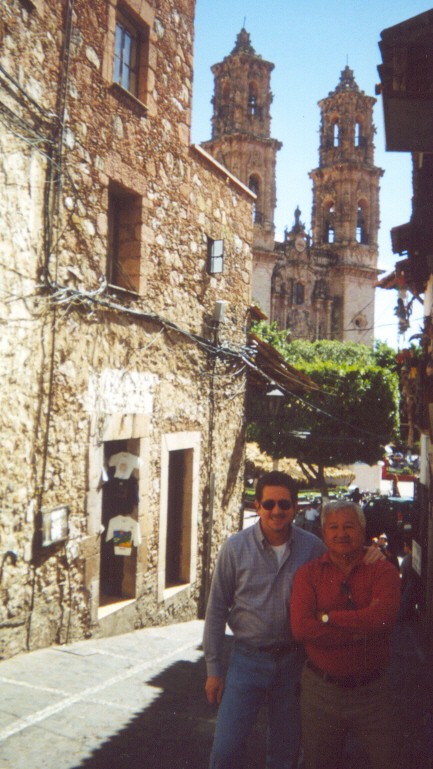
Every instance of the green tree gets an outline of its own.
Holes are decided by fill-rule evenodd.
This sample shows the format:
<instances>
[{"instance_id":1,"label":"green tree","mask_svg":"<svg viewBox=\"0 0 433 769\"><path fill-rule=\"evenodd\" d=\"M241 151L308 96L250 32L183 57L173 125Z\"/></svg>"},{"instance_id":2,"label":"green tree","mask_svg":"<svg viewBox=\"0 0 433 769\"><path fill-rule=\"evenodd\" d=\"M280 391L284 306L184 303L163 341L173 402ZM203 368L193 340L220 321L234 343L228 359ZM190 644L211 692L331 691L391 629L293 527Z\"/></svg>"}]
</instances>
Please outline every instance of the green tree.
<instances>
[{"instance_id":1,"label":"green tree","mask_svg":"<svg viewBox=\"0 0 433 769\"><path fill-rule=\"evenodd\" d=\"M380 350L375 350L363 345L330 341L308 342L304 341L286 342L286 332L279 332L274 324L260 322L254 329L255 333L276 347L288 363L309 376L321 388L321 392L311 392L301 397L287 394L276 418L270 418L262 397L250 392L248 403L248 438L257 442L262 450L277 458L288 457L296 459L305 474L321 487L325 489L324 468L361 461L372 464L382 458L384 446L392 441L398 426L398 377L391 367L384 366L388 353L381 343ZM395 357L394 353L388 357L391 365Z\"/></svg>"}]
</instances>

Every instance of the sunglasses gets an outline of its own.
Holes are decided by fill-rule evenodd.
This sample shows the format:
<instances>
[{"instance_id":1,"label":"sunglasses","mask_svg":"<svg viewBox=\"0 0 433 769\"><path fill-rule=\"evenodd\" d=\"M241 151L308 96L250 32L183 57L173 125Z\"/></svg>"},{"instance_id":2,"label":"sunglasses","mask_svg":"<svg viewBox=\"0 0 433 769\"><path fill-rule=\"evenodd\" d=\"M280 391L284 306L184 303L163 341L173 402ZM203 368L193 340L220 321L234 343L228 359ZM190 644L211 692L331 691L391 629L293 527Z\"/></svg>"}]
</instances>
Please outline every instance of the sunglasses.
<instances>
[{"instance_id":1,"label":"sunglasses","mask_svg":"<svg viewBox=\"0 0 433 769\"><path fill-rule=\"evenodd\" d=\"M353 599L350 586L346 581L343 581L340 586L341 591L344 596L346 596L347 600L347 608L348 610L355 609L356 605Z\"/></svg>"},{"instance_id":2,"label":"sunglasses","mask_svg":"<svg viewBox=\"0 0 433 769\"><path fill-rule=\"evenodd\" d=\"M270 499L265 500L260 503L263 508L268 511L273 510L276 505L282 510L289 510L294 504L289 500L284 498L277 501Z\"/></svg>"}]
</instances>

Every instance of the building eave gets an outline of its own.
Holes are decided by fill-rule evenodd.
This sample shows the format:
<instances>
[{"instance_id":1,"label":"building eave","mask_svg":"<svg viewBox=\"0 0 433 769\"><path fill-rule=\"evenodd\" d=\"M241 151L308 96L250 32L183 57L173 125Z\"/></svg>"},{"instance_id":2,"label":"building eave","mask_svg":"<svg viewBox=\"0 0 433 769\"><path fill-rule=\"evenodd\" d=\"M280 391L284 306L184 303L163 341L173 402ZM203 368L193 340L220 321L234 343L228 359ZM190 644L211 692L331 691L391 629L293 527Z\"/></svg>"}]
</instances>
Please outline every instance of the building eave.
<instances>
[{"instance_id":1,"label":"building eave","mask_svg":"<svg viewBox=\"0 0 433 769\"><path fill-rule=\"evenodd\" d=\"M244 193L248 195L251 199L253 203L257 198L256 194L244 184L224 166L218 162L215 158L199 145L195 144L191 144L191 149L199 154L204 159L213 166L216 171L221 174L230 182Z\"/></svg>"}]
</instances>

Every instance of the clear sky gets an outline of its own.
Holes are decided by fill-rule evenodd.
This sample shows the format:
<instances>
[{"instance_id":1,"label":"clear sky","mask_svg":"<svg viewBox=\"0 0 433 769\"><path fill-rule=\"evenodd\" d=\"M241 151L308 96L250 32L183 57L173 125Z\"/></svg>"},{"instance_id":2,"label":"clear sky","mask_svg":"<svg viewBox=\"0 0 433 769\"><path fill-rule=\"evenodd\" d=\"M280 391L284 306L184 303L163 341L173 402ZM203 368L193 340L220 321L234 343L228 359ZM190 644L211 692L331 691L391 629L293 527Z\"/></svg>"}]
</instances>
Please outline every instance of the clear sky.
<instances>
[{"instance_id":1,"label":"clear sky","mask_svg":"<svg viewBox=\"0 0 433 769\"><path fill-rule=\"evenodd\" d=\"M256 53L275 64L271 80L273 94L271 136L283 142L283 147L277 155L277 204L275 220L277 237L281 239L285 227L293 224L295 207L300 205L302 222L310 229L312 198L308 172L318 166L320 111L316 103L334 89L347 62L353 70L357 84L368 95L375 96L375 86L380 80L376 67L382 62L378 44L382 30L430 9L432 0L326 0L306 0L296 3L286 0L197 0L196 10L192 142L199 143L211 138L213 79L210 67L232 52L238 32L245 25ZM386 171L381 181L381 226L379 236L379 268L390 273L398 257L391 250L390 229L409 220L411 212L411 162L409 153L385 152L382 99L379 95L373 116L377 131L375 145L375 164ZM405 337L398 336L395 309L397 292L378 289L376 293L376 319L375 336L394 346L404 347L411 335L419 332L422 306L415 302L410 328Z\"/></svg>"}]
</instances>

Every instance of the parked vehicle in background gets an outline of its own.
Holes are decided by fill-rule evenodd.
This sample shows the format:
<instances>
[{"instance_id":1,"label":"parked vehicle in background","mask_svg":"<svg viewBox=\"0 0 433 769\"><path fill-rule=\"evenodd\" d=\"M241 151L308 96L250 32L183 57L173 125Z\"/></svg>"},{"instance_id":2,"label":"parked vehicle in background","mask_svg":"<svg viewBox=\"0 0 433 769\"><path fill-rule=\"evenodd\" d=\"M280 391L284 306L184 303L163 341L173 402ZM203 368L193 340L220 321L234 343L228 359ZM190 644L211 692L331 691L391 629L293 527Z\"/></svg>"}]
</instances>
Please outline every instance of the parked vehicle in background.
<instances>
[{"instance_id":1,"label":"parked vehicle in background","mask_svg":"<svg viewBox=\"0 0 433 769\"><path fill-rule=\"evenodd\" d=\"M404 497L396 497L390 496L389 499L392 508L395 513L397 521L397 527L403 538L411 537L414 526L416 526L417 506L412 498Z\"/></svg>"},{"instance_id":2,"label":"parked vehicle in background","mask_svg":"<svg viewBox=\"0 0 433 769\"><path fill-rule=\"evenodd\" d=\"M412 537L412 531L417 519L417 506L413 499L404 497L382 496L376 496L369 499L363 506L364 513L366 518L366 534L368 542L373 537L378 537L382 532L387 534L391 551L396 552L401 551L404 539Z\"/></svg>"}]
</instances>

